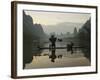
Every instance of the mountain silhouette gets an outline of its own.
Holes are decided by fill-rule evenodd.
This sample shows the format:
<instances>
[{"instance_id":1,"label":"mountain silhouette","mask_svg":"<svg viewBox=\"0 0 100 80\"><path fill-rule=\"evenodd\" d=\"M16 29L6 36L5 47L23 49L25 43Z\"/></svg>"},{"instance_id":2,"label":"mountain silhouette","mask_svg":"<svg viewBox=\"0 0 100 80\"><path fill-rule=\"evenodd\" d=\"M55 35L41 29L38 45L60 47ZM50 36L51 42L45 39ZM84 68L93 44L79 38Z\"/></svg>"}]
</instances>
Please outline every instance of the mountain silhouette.
<instances>
[{"instance_id":1,"label":"mountain silhouette","mask_svg":"<svg viewBox=\"0 0 100 80\"><path fill-rule=\"evenodd\" d=\"M23 12L23 68L25 68L25 64L28 63L30 63L32 61L33 57L33 52L34 54L33 49L35 50L37 46L35 45L36 43L37 42L40 43L38 42L42 40L41 39L45 37L45 33L44 32L41 24L34 24L34 22L31 16L30 15L26 15L24 11ZM33 41L37 41L35 42Z\"/></svg>"}]
</instances>

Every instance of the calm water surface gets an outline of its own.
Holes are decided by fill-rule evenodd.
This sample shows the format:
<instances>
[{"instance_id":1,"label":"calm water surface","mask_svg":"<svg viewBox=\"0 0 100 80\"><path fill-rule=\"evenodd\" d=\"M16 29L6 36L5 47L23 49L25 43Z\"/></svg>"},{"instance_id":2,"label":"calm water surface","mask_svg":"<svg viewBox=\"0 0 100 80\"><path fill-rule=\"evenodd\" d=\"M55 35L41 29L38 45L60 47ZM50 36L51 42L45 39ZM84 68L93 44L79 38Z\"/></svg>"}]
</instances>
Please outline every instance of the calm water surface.
<instances>
[{"instance_id":1,"label":"calm water surface","mask_svg":"<svg viewBox=\"0 0 100 80\"><path fill-rule=\"evenodd\" d=\"M32 62L25 65L25 69L29 69L40 68L49 68L64 67L70 67L85 66L90 66L90 62L85 56L84 58L84 53L80 50L82 49L73 50L73 53L70 52L72 51L67 51L67 49L54 49L50 50L48 49L44 49L40 52L42 53L37 53L40 55L36 55L34 56L33 54L33 58ZM61 46L65 47L67 45L64 43L56 43L57 48L58 47L62 47ZM43 46L46 47L50 46L49 45L49 43L47 43Z\"/></svg>"}]
</instances>

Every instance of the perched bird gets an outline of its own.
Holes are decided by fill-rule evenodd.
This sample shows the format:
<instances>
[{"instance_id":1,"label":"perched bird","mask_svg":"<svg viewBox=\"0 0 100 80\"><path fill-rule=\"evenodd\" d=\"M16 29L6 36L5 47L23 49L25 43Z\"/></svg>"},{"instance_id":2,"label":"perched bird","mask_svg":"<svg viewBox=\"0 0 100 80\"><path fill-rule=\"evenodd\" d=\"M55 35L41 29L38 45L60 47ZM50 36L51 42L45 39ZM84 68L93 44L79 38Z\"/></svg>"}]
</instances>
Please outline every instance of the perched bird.
<instances>
[{"instance_id":1,"label":"perched bird","mask_svg":"<svg viewBox=\"0 0 100 80\"><path fill-rule=\"evenodd\" d=\"M59 42L62 42L62 39L58 39Z\"/></svg>"}]
</instances>

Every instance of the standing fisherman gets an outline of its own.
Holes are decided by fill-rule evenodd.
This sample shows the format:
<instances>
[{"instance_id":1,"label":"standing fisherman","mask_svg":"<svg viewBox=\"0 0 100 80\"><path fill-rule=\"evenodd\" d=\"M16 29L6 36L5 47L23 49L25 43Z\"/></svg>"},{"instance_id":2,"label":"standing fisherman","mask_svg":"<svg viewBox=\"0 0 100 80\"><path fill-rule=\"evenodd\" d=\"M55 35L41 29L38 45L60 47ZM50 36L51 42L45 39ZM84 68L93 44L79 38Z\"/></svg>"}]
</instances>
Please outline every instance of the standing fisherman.
<instances>
[{"instance_id":1,"label":"standing fisherman","mask_svg":"<svg viewBox=\"0 0 100 80\"><path fill-rule=\"evenodd\" d=\"M74 43L72 42L69 43L71 44L67 44L67 51L71 51L71 55L73 53L73 49Z\"/></svg>"},{"instance_id":2,"label":"standing fisherman","mask_svg":"<svg viewBox=\"0 0 100 80\"><path fill-rule=\"evenodd\" d=\"M51 43L51 48L55 48L56 46L56 42L57 38L53 35L52 34L50 38L49 39L49 40Z\"/></svg>"},{"instance_id":3,"label":"standing fisherman","mask_svg":"<svg viewBox=\"0 0 100 80\"><path fill-rule=\"evenodd\" d=\"M73 53L73 49L74 43L72 41L70 44L71 55Z\"/></svg>"}]
</instances>

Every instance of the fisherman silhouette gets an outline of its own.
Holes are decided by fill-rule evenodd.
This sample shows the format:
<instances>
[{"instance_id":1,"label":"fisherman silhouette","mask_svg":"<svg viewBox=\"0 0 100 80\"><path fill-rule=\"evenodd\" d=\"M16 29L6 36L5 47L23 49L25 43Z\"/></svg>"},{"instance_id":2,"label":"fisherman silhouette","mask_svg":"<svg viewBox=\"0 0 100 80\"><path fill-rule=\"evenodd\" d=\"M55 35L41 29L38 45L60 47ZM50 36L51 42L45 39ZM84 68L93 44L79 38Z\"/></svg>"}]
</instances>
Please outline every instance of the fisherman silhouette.
<instances>
[{"instance_id":1,"label":"fisherman silhouette","mask_svg":"<svg viewBox=\"0 0 100 80\"><path fill-rule=\"evenodd\" d=\"M51 43L52 44L48 46L51 48L51 49L56 47L56 42L57 38L53 35L51 35L51 38L50 36L49 40Z\"/></svg>"},{"instance_id":2,"label":"fisherman silhouette","mask_svg":"<svg viewBox=\"0 0 100 80\"><path fill-rule=\"evenodd\" d=\"M67 44L67 51L70 51L70 44Z\"/></svg>"},{"instance_id":3,"label":"fisherman silhouette","mask_svg":"<svg viewBox=\"0 0 100 80\"><path fill-rule=\"evenodd\" d=\"M67 44L67 51L71 51L71 55L73 53L73 49L74 43L72 42L69 43L71 44Z\"/></svg>"},{"instance_id":4,"label":"fisherman silhouette","mask_svg":"<svg viewBox=\"0 0 100 80\"><path fill-rule=\"evenodd\" d=\"M73 54L73 49L74 43L72 42L70 42L70 46L71 54Z\"/></svg>"},{"instance_id":5,"label":"fisherman silhouette","mask_svg":"<svg viewBox=\"0 0 100 80\"><path fill-rule=\"evenodd\" d=\"M74 45L74 43L72 42L70 42L70 47L71 51Z\"/></svg>"}]
</instances>

